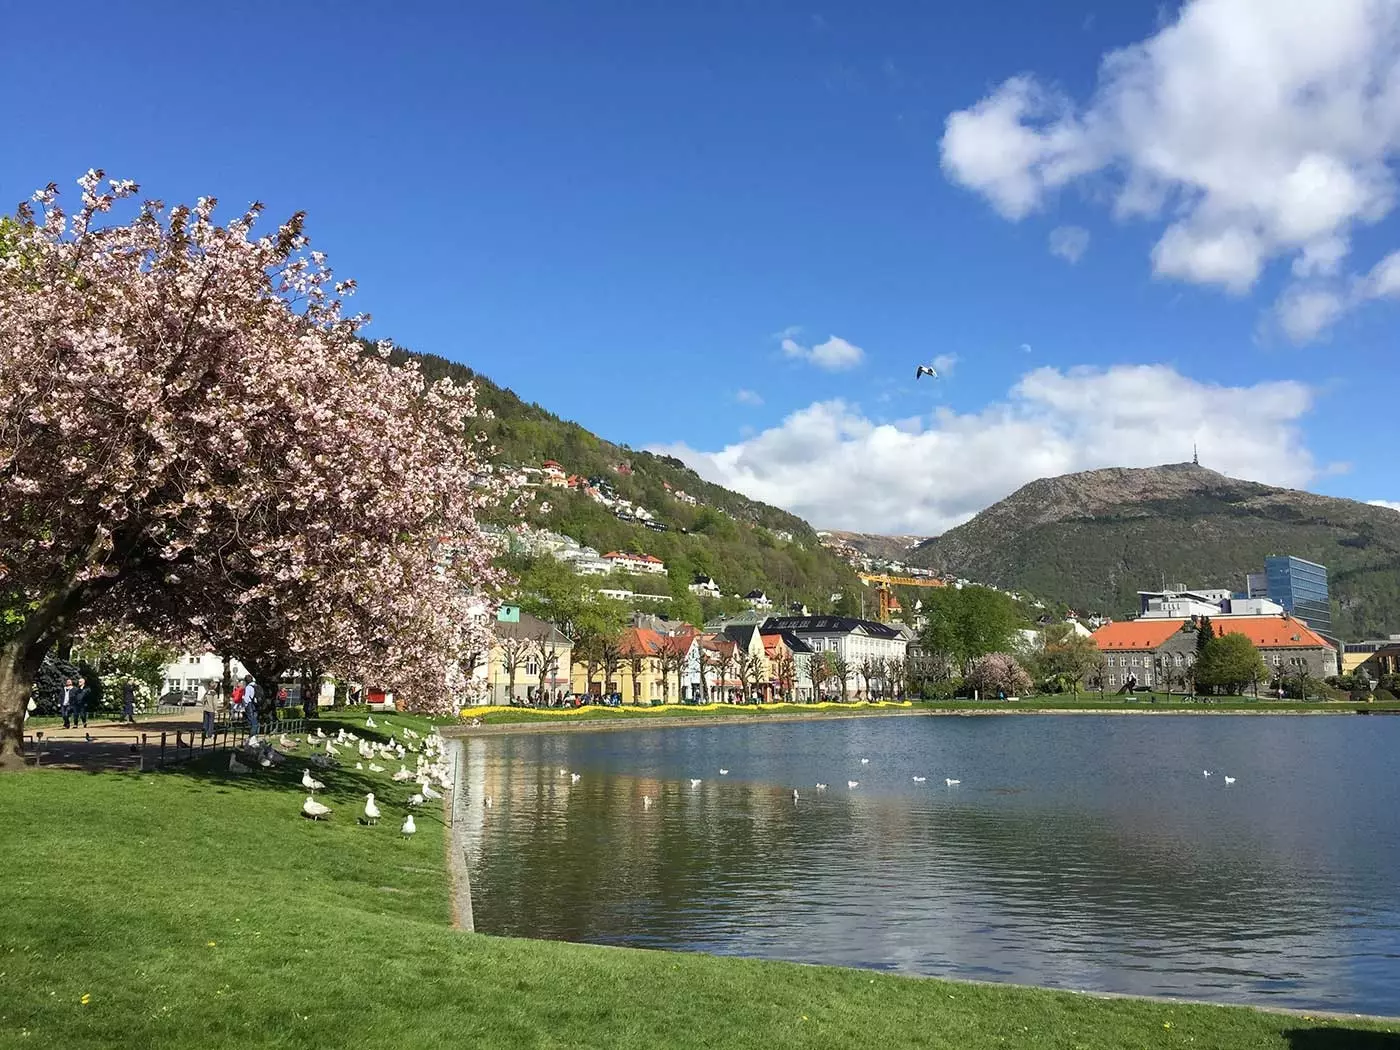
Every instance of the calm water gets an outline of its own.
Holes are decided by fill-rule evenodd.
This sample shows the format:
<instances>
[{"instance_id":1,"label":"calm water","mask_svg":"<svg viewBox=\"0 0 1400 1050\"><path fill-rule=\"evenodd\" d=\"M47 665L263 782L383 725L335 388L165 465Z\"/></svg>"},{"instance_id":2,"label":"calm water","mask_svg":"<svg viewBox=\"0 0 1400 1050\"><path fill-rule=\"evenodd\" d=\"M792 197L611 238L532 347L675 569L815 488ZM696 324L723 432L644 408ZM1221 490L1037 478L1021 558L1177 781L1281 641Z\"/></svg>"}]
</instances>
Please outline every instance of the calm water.
<instances>
[{"instance_id":1,"label":"calm water","mask_svg":"<svg viewBox=\"0 0 1400 1050\"><path fill-rule=\"evenodd\" d=\"M1073 988L1400 1014L1400 717L1025 717L852 719L811 723L495 737L462 742L460 803L478 928L482 932L731 954ZM581 773L576 785L560 769Z\"/></svg>"}]
</instances>

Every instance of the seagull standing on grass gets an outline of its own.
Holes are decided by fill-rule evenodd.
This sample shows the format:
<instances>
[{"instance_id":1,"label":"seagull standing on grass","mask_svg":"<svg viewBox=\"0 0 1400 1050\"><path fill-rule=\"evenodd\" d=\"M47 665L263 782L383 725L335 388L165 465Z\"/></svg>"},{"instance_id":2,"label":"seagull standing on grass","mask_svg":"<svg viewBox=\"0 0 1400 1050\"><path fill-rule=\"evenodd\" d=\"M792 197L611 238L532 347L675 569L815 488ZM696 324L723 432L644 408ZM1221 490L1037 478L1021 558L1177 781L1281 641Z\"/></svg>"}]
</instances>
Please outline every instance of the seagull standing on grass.
<instances>
[{"instance_id":1,"label":"seagull standing on grass","mask_svg":"<svg viewBox=\"0 0 1400 1050\"><path fill-rule=\"evenodd\" d=\"M331 811L330 808L316 801L312 796L308 795L302 807L302 814L314 820L319 820L330 815Z\"/></svg>"},{"instance_id":2,"label":"seagull standing on grass","mask_svg":"<svg viewBox=\"0 0 1400 1050\"><path fill-rule=\"evenodd\" d=\"M416 828L412 814L408 814L405 819L401 827L401 834L406 837L411 836L416 833Z\"/></svg>"},{"instance_id":3,"label":"seagull standing on grass","mask_svg":"<svg viewBox=\"0 0 1400 1050\"><path fill-rule=\"evenodd\" d=\"M228 770L230 774L239 775L249 772L249 767L239 762L235 754L231 753L229 761Z\"/></svg>"},{"instance_id":4,"label":"seagull standing on grass","mask_svg":"<svg viewBox=\"0 0 1400 1050\"><path fill-rule=\"evenodd\" d=\"M368 824L373 825L377 823L381 815L380 811L375 801L375 796L372 792L367 794L364 809L364 816Z\"/></svg>"},{"instance_id":5,"label":"seagull standing on grass","mask_svg":"<svg viewBox=\"0 0 1400 1050\"><path fill-rule=\"evenodd\" d=\"M311 776L309 768L304 768L301 785L313 793L318 790L322 790L325 786L323 782L317 780Z\"/></svg>"},{"instance_id":6,"label":"seagull standing on grass","mask_svg":"<svg viewBox=\"0 0 1400 1050\"><path fill-rule=\"evenodd\" d=\"M416 793L409 797L407 804L411 807L418 807L424 805L424 798L422 794Z\"/></svg>"}]
</instances>

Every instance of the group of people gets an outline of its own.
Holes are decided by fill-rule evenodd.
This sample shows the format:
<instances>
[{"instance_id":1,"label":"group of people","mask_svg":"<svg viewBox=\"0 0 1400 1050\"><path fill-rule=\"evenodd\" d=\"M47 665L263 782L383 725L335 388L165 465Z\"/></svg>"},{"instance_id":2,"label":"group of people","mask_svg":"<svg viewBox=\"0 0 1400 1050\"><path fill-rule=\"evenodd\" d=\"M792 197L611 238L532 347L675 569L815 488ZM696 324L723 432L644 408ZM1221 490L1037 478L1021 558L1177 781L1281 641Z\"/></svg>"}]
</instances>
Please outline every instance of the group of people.
<instances>
[{"instance_id":1,"label":"group of people","mask_svg":"<svg viewBox=\"0 0 1400 1050\"><path fill-rule=\"evenodd\" d=\"M75 684L72 678L66 678L59 696L59 712L63 719L63 728L87 727L89 708L95 697L95 692L84 676L80 675ZM134 724L137 691L135 683L129 681L123 684L123 721ZM32 714L38 705L32 698L29 703L27 714Z\"/></svg>"}]
</instances>

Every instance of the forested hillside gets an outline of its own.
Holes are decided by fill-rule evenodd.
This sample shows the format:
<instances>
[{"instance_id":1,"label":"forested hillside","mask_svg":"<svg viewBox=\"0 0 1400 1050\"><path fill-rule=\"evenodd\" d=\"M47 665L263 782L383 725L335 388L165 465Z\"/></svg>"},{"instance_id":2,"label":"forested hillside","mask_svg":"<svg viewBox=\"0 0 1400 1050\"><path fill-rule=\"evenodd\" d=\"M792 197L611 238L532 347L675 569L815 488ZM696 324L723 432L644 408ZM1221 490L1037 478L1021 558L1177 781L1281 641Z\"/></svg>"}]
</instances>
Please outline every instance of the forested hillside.
<instances>
[{"instance_id":1,"label":"forested hillside","mask_svg":"<svg viewBox=\"0 0 1400 1050\"><path fill-rule=\"evenodd\" d=\"M616 445L498 385L468 367L434 355L395 350L396 358L416 358L426 378L476 383L480 407L495 416L483 426L495 450L494 461L508 467L536 467L548 460L557 461L569 474L605 480L618 496L648 509L665 531L622 520L611 510L577 491L557 488L541 489L525 517L532 523L565 534L602 552L620 550L650 554L667 562L668 579L656 583L681 598L696 572L713 578L726 595L763 589L775 603L799 601L821 611L833 609L832 594L843 594L840 609L859 608L858 581L850 567L822 547L812 527L801 518L703 480L678 459Z\"/></svg>"}]
</instances>

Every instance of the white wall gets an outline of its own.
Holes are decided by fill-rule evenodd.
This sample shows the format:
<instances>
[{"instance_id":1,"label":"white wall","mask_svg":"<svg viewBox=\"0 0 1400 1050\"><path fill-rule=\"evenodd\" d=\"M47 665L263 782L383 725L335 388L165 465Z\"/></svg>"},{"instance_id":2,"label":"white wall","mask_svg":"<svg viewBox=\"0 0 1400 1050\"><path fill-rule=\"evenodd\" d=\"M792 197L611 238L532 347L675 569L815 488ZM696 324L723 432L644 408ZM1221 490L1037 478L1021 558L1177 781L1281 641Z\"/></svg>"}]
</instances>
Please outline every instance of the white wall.
<instances>
[{"instance_id":1,"label":"white wall","mask_svg":"<svg viewBox=\"0 0 1400 1050\"><path fill-rule=\"evenodd\" d=\"M207 682L221 682L223 674L223 661L216 653L185 653L165 668L162 693L174 690L190 691ZM234 681L242 681L249 673L237 659L230 659L230 672Z\"/></svg>"}]
</instances>

